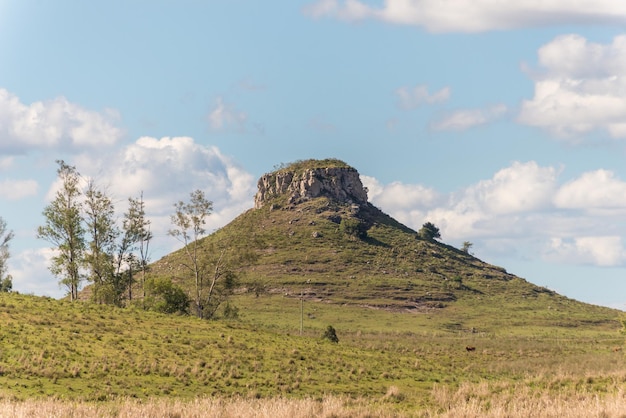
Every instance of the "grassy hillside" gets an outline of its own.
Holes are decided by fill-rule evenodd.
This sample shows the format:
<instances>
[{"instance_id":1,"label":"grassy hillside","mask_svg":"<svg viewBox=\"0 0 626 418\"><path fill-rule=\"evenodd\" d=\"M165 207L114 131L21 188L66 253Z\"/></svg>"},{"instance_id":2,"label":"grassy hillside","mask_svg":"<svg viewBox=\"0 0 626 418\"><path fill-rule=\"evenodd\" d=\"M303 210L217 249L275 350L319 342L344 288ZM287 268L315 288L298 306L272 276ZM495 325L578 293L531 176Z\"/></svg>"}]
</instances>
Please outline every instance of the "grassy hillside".
<instances>
[{"instance_id":1,"label":"grassy hillside","mask_svg":"<svg viewBox=\"0 0 626 418\"><path fill-rule=\"evenodd\" d=\"M207 254L219 254L223 248L240 280L240 294L235 300L252 317L264 318L259 308L280 310L282 305L296 304L300 297L324 310L330 305L355 308L376 309L411 314L406 320L414 327L445 331L499 332L511 327L520 327L530 334L552 327L568 328L589 326L594 327L615 328L617 311L574 301L508 273L502 268L485 263L470 254L439 242L420 239L416 232L399 223L369 204L357 211L349 205L342 205L325 198L317 198L301 204L289 206L266 205L260 209L247 211L229 224L206 238L202 242ZM185 273L180 266L184 255L179 250L152 265L152 276L183 278ZM354 220L367 226L367 237L357 238L344 232L340 224L347 220ZM347 309L335 312L333 323L340 327L346 326ZM273 319L259 321L266 325L273 320L277 326L285 320L279 316Z\"/></svg>"}]
</instances>

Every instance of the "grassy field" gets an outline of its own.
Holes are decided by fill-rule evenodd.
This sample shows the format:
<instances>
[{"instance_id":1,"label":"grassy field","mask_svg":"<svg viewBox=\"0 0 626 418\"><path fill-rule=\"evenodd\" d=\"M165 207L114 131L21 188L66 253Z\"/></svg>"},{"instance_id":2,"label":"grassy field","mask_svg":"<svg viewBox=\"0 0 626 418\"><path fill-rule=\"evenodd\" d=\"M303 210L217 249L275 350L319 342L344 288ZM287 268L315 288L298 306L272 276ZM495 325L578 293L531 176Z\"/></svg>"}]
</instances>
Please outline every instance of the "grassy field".
<instances>
[{"instance_id":1,"label":"grassy field","mask_svg":"<svg viewBox=\"0 0 626 418\"><path fill-rule=\"evenodd\" d=\"M498 318L484 326L491 331L478 331L450 325L452 318L314 302L304 303L304 333L300 336L300 301L278 295L241 296L234 301L240 308L239 321L210 321L79 302L73 303L25 295L1 294L0 299L0 402L1 416L31 416L28 408L72 408L75 416L138 416L140 411L168 410L169 416L199 416L198 411L214 411L215 416L249 416L485 416L509 416L516 410L521 417L539 405L557 412L550 416L574 416L575 406L612 416L624 405L626 366L618 323L579 322L576 326L544 325L537 334L523 326L501 326ZM337 329L339 345L321 340L320 335L329 323ZM293 410L314 412L294 415ZM469 353L466 346L477 348Z\"/></svg>"}]
</instances>

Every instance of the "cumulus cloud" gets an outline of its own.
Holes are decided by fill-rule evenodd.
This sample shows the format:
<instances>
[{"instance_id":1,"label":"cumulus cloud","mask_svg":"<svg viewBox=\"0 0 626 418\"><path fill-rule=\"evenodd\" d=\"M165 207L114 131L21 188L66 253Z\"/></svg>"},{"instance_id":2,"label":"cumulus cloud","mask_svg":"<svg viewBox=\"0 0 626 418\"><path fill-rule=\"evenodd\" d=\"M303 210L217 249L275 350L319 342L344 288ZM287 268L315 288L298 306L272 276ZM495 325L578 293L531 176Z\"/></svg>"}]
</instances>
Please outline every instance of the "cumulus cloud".
<instances>
[{"instance_id":1,"label":"cumulus cloud","mask_svg":"<svg viewBox=\"0 0 626 418\"><path fill-rule=\"evenodd\" d=\"M557 262L573 264L594 264L599 266L612 267L624 264L626 260L626 251L624 248L622 236L587 236L567 240L560 238L555 238L551 239L545 255L546 259Z\"/></svg>"},{"instance_id":2,"label":"cumulus cloud","mask_svg":"<svg viewBox=\"0 0 626 418\"><path fill-rule=\"evenodd\" d=\"M8 273L13 277L13 289L23 293L29 293L54 297L63 297L67 292L59 286L58 279L52 275L48 269L51 259L54 255L54 250L47 248L40 248L38 249L30 249L19 252L10 258L8 262Z\"/></svg>"},{"instance_id":3,"label":"cumulus cloud","mask_svg":"<svg viewBox=\"0 0 626 418\"><path fill-rule=\"evenodd\" d=\"M210 128L215 131L219 131L228 129L232 129L244 132L248 117L247 113L237 109L231 104L225 103L223 98L221 97L217 97L215 105L210 112L208 117Z\"/></svg>"},{"instance_id":4,"label":"cumulus cloud","mask_svg":"<svg viewBox=\"0 0 626 418\"><path fill-rule=\"evenodd\" d=\"M619 209L626 211L626 182L617 178L613 172L603 169L584 173L578 178L567 183L560 188L554 199L556 206L561 208L576 209L593 209L600 208L608 210Z\"/></svg>"},{"instance_id":5,"label":"cumulus cloud","mask_svg":"<svg viewBox=\"0 0 626 418\"><path fill-rule=\"evenodd\" d=\"M385 0L377 7L358 0L319 0L304 7L302 12L314 18L330 17L348 21L356 21L372 19L394 24L418 26L432 32L464 32L468 33L542 26L586 23L591 24L610 24L623 25L626 20L626 3L612 0L581 0L574 2L565 2L561 0L521 0L513 2L503 2L499 0L477 0L472 2L461 0Z\"/></svg>"},{"instance_id":6,"label":"cumulus cloud","mask_svg":"<svg viewBox=\"0 0 626 418\"><path fill-rule=\"evenodd\" d=\"M256 190L255 180L252 176L228 157L222 154L217 147L199 144L189 137L166 137L162 138L142 137L122 149L117 155L105 160L84 155L76 161L76 167L82 174L97 179L106 179L106 185L121 203L120 212L124 210L127 197L138 197L142 191L148 214L153 222L155 236L165 237L170 225L170 217L175 202L188 199L192 190L201 189L213 203L214 213L208 218L207 227L208 231L221 227L245 210L253 207L253 196ZM164 248L169 244L163 243Z\"/></svg>"},{"instance_id":7,"label":"cumulus cloud","mask_svg":"<svg viewBox=\"0 0 626 418\"><path fill-rule=\"evenodd\" d=\"M368 198L384 206L399 209L410 209L416 207L427 208L434 207L440 198L439 193L433 189L420 185L413 185L400 182L394 182L384 185L374 178L367 176L361 176L362 182L368 190Z\"/></svg>"},{"instance_id":8,"label":"cumulus cloud","mask_svg":"<svg viewBox=\"0 0 626 418\"><path fill-rule=\"evenodd\" d=\"M426 222L433 222L440 228L445 242L460 244L466 240L476 243L475 249L479 248L493 255L498 254L505 248L508 254L517 252L521 257L540 258L555 262L604 266L626 265L624 242L626 227L622 222L626 208L626 184L609 171L599 170L588 172L570 180L561 179L562 169L549 166L543 167L531 161L513 163L495 173L491 178L479 181L462 189L448 193L441 193L427 186L396 183L382 184L374 178L363 176L363 182L369 189L369 198L374 204L416 231Z\"/></svg>"},{"instance_id":9,"label":"cumulus cloud","mask_svg":"<svg viewBox=\"0 0 626 418\"><path fill-rule=\"evenodd\" d=\"M440 90L430 94L426 85L419 85L413 88L403 87L398 88L395 92L398 99L398 105L403 109L410 110L418 107L424 104L428 104L441 103L446 101L450 98L451 90L449 87L445 87Z\"/></svg>"},{"instance_id":10,"label":"cumulus cloud","mask_svg":"<svg viewBox=\"0 0 626 418\"><path fill-rule=\"evenodd\" d=\"M531 211L543 208L549 205L556 186L556 169L552 167L540 167L535 161L525 163L515 162L509 167L499 170L491 179L481 181L476 185L468 187L463 194L463 200L475 202L486 212L499 214Z\"/></svg>"},{"instance_id":11,"label":"cumulus cloud","mask_svg":"<svg viewBox=\"0 0 626 418\"><path fill-rule=\"evenodd\" d=\"M88 110L61 97L46 101L40 101L29 104L22 103L18 97L4 89L0 89L0 148L5 152L23 152L36 148L61 148L67 150L72 150L106 146L111 146L121 139L123 132L116 125L120 116L116 111L108 109L102 112Z\"/></svg>"},{"instance_id":12,"label":"cumulus cloud","mask_svg":"<svg viewBox=\"0 0 626 418\"><path fill-rule=\"evenodd\" d=\"M0 181L0 198L8 200L19 200L23 198L36 195L38 188L38 183L34 180L8 180L10 179Z\"/></svg>"},{"instance_id":13,"label":"cumulus cloud","mask_svg":"<svg viewBox=\"0 0 626 418\"><path fill-rule=\"evenodd\" d=\"M432 129L445 131L446 130L463 131L478 126L490 123L505 115L507 111L507 107L501 104L482 109L473 109L459 110L446 115L442 117L431 125Z\"/></svg>"},{"instance_id":14,"label":"cumulus cloud","mask_svg":"<svg viewBox=\"0 0 626 418\"><path fill-rule=\"evenodd\" d=\"M535 77L534 98L523 102L518 120L524 124L548 130L556 136L571 141L579 141L580 136L596 130L605 131L611 138L626 138L626 35L616 36L610 44L602 44L591 42L579 35L564 35L556 38L538 50L538 60L541 70Z\"/></svg>"}]
</instances>

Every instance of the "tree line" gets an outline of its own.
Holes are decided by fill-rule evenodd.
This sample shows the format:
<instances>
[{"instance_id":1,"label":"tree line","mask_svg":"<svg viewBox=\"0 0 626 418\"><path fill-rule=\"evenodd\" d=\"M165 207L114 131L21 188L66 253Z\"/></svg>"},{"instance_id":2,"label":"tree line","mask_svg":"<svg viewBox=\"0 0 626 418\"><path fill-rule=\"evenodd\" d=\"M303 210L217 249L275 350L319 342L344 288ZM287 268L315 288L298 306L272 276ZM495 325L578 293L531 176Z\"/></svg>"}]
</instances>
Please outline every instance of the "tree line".
<instances>
[{"instance_id":1,"label":"tree line","mask_svg":"<svg viewBox=\"0 0 626 418\"><path fill-rule=\"evenodd\" d=\"M212 212L212 202L207 199L201 189L191 193L189 202L178 202L174 204L174 213L171 217L172 227L167 233L183 244L184 259L179 263L193 279L192 289L187 289L168 278L147 278L150 259L150 244L153 237L146 214L143 194L128 199L128 207L119 225L112 197L105 188L99 186L91 179L85 182L75 167L59 159L57 173L60 185L51 203L42 211L46 222L37 229L37 237L51 243L55 253L51 260L50 271L59 278L59 283L67 288L71 301L77 300L81 286L85 281L90 285L92 301L123 306L137 299L146 308L170 313L177 312L187 314L193 305L196 316L203 318L212 318L221 302L226 299L234 285L234 276L224 263L224 250L213 262L210 271L207 252L199 243L199 239L206 233L205 226L207 218ZM142 292L140 296L132 294L137 287Z\"/></svg>"},{"instance_id":2,"label":"tree line","mask_svg":"<svg viewBox=\"0 0 626 418\"><path fill-rule=\"evenodd\" d=\"M85 188L81 187L84 182L76 168L59 159L57 173L60 186L50 204L43 209L44 225L37 228L37 237L45 240L52 244L56 254L51 259L50 271L60 279L60 284L67 287L71 301L78 299L78 291L85 280L91 285L92 297L97 302L121 306L125 300L133 300L134 273L138 271L141 275L142 286L145 290L145 277L149 260L149 247L152 236L150 229L150 222L145 215L145 205L142 194L138 197L128 199L128 209L123 215L121 227L118 225L113 200L104 188L99 187L93 179L87 180Z\"/></svg>"}]
</instances>

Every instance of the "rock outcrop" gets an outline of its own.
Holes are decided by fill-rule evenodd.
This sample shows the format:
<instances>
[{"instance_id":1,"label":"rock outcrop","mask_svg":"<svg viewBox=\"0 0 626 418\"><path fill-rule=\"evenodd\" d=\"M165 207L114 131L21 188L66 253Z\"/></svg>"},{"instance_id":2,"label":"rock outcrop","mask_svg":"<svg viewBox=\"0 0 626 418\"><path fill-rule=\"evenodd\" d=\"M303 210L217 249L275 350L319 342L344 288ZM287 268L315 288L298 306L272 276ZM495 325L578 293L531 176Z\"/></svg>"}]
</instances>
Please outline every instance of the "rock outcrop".
<instances>
[{"instance_id":1,"label":"rock outcrop","mask_svg":"<svg viewBox=\"0 0 626 418\"><path fill-rule=\"evenodd\" d=\"M363 205L367 203L367 192L362 183L356 169L349 167L329 167L309 168L296 171L288 168L264 175L258 180L258 191L255 197L255 208L259 209L269 202L282 195L286 195L288 204L296 204L317 197L327 197L346 204L357 205Z\"/></svg>"}]
</instances>

